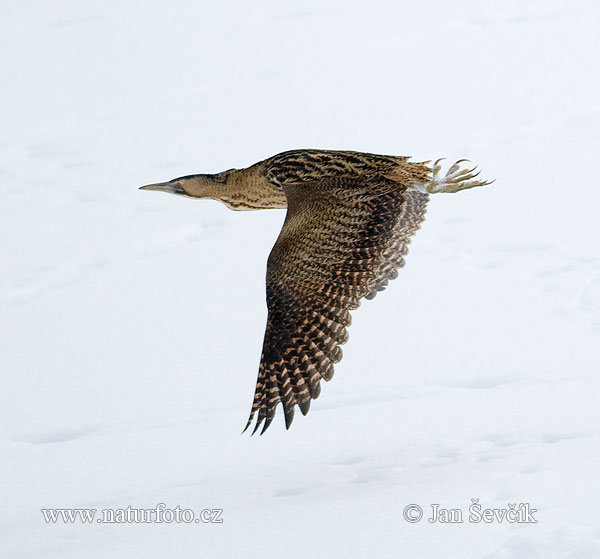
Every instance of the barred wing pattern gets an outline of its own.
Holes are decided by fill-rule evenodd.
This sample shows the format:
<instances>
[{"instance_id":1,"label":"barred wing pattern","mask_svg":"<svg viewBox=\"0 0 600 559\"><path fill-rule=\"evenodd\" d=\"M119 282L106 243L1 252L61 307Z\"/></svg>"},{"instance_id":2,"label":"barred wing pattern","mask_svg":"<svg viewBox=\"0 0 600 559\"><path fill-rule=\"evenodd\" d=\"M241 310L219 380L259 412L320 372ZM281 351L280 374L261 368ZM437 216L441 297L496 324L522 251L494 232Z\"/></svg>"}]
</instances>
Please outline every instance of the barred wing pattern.
<instances>
[{"instance_id":1,"label":"barred wing pattern","mask_svg":"<svg viewBox=\"0 0 600 559\"><path fill-rule=\"evenodd\" d=\"M321 379L330 380L333 375L333 367L342 357L341 345L348 340L347 328L351 321L349 311L358 307L362 297L372 298L387 285L388 280L397 276L397 268L403 266L409 238L418 228L424 217L428 195L407 189L404 185L382 176L371 176L360 178L328 178L314 183L308 182L283 185L289 207L282 230L269 256L267 267L267 295L268 317L254 400L246 428L257 418L253 433L264 423L261 435L273 421L277 404L282 403L287 429L292 423L296 403L304 415L308 412L311 400L319 396Z\"/></svg>"},{"instance_id":2,"label":"barred wing pattern","mask_svg":"<svg viewBox=\"0 0 600 559\"><path fill-rule=\"evenodd\" d=\"M397 278L398 274L397 269L403 267L405 263L404 258L408 252L408 245L412 236L419 228L425 217L427 203L430 195L415 191L410 191L403 194L404 202L401 207L399 217L390 242L388 248L383 252L380 264L377 271L377 280L374 284L371 292L366 295L366 299L373 299L379 291L384 290L390 280Z\"/></svg>"}]
</instances>

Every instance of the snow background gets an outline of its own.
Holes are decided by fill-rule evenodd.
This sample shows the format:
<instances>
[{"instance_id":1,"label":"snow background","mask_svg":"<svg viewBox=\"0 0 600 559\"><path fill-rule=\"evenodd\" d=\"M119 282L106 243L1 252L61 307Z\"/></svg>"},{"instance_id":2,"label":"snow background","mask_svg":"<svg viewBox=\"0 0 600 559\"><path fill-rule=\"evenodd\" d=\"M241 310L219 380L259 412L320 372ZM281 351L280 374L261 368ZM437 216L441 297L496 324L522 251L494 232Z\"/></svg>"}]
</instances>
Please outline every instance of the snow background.
<instances>
[{"instance_id":1,"label":"snow background","mask_svg":"<svg viewBox=\"0 0 600 559\"><path fill-rule=\"evenodd\" d=\"M600 266L597 165L600 142L599 4L595 0L374 2L327 0L301 2L89 1L5 2L1 19L0 158L0 368L0 556L10 558L260 556L313 557L537 558L600 557L599 466ZM435 195L401 274L385 293L356 310L344 359L306 418L299 414L287 433L280 414L264 437L239 436L251 404L265 323L264 280L266 259L283 221L284 211L232 212L219 203L137 191L138 186L187 174L243 166L298 146L412 155L416 160L470 157L495 184L455 195ZM41 507L151 508L161 501L171 508L224 508L223 525L45 525ZM467 509L473 497L489 508L530 501L538 524L409 524L401 514L409 503Z\"/></svg>"}]
</instances>

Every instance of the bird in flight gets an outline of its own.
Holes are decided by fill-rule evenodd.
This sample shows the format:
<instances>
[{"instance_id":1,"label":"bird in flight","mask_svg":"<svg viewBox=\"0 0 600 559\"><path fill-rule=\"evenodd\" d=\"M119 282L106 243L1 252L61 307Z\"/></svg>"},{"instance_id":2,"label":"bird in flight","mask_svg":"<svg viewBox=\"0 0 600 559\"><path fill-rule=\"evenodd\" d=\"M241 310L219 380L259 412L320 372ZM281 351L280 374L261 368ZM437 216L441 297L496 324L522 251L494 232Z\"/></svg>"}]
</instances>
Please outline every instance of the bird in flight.
<instances>
[{"instance_id":1,"label":"bird in flight","mask_svg":"<svg viewBox=\"0 0 600 559\"><path fill-rule=\"evenodd\" d=\"M430 193L455 192L491 183L478 179L475 168L463 168L467 160L459 160L442 175L440 162L410 162L408 157L345 151L301 149L281 153L244 169L233 169L215 174L195 174L141 187L145 190L161 191L192 198L218 199L233 210L288 209L284 224L268 259L266 276L267 322L253 404L245 430L255 421L254 434L264 422L261 435L273 421L278 403L282 404L287 429L291 426L296 404L306 416L312 399L319 397L321 380L330 381L334 366L342 357L341 345L348 340L347 328L351 322L350 311L358 307L362 298L371 299L397 276L397 269L403 266L410 238L423 221Z\"/></svg>"}]
</instances>

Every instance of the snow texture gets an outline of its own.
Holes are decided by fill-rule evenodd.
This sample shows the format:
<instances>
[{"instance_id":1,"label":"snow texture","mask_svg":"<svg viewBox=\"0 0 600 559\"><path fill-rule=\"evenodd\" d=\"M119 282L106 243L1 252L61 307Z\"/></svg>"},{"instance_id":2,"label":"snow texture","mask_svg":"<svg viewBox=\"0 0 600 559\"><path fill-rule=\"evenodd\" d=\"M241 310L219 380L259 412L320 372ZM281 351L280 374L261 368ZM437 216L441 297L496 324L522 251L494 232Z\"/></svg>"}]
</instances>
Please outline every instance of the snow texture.
<instances>
[{"instance_id":1,"label":"snow texture","mask_svg":"<svg viewBox=\"0 0 600 559\"><path fill-rule=\"evenodd\" d=\"M599 3L593 0L367 2L334 0L231 2L5 1L1 20L0 235L2 270L0 277L0 555L4 558L262 557L593 558L600 557L600 413L600 230L597 162L600 145ZM240 167L299 146L410 155L419 160L469 157L495 184L457 194L433 196L423 228L412 243L406 267L385 293L356 310L345 357L306 418L299 416L286 432L281 413L264 437L241 436L253 395L265 322L265 262L284 218L284 211L232 212L219 203L137 191L138 186L188 174ZM45 524L40 508L151 508L162 502L171 508L223 508L223 524ZM427 523L430 504L467 511L473 498L489 509L526 502L536 509L536 523ZM414 502L426 511L422 522L407 523L402 510Z\"/></svg>"}]
</instances>

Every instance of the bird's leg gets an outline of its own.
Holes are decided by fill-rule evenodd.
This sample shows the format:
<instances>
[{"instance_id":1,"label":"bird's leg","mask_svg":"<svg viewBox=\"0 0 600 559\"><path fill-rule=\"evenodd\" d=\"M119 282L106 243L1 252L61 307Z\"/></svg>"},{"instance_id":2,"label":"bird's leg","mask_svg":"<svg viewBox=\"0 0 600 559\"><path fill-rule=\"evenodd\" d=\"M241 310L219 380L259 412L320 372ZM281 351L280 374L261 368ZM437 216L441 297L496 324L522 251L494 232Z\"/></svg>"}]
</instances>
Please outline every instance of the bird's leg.
<instances>
[{"instance_id":1,"label":"bird's leg","mask_svg":"<svg viewBox=\"0 0 600 559\"><path fill-rule=\"evenodd\" d=\"M429 183L421 183L413 185L416 190L425 193L432 193L443 192L452 193L480 186L484 186L492 183L494 181L486 181L475 179L479 174L476 166L472 168L462 168L460 164L470 160L462 159L452 165L445 175L441 175L441 163L444 158L436 160L432 169L432 177Z\"/></svg>"}]
</instances>

